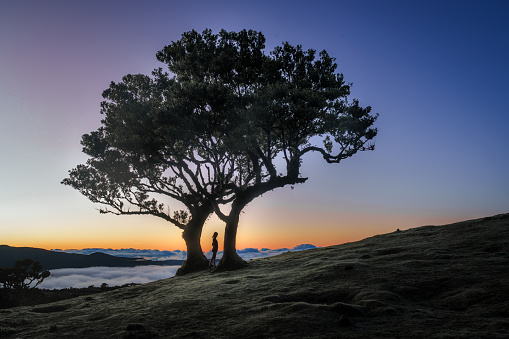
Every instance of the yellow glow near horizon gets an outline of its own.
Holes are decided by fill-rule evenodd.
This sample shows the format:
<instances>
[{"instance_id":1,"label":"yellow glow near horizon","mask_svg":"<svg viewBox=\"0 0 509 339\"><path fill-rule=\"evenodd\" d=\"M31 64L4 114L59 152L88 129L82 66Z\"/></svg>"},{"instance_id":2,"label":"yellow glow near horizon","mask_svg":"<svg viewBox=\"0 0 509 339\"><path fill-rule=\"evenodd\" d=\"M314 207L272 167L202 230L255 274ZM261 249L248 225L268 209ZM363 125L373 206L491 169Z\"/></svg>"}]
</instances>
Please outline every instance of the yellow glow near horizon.
<instances>
[{"instance_id":1,"label":"yellow glow near horizon","mask_svg":"<svg viewBox=\"0 0 509 339\"><path fill-rule=\"evenodd\" d=\"M431 224L440 225L463 220L451 216L438 218L431 218L411 216L382 217L378 215L361 216L355 215L343 215L341 221L332 222L322 219L314 227L309 225L307 220L297 220L285 216L286 222L266 215L263 217L242 219L239 225L237 241L237 248L268 248L272 249L285 248L292 248L301 244L312 244L319 247L323 247L361 240L374 235L392 232L398 228L403 229ZM15 234L15 230L7 230L4 239L10 239L6 245L20 247L34 247L48 249L110 248L115 249L127 248L169 250L186 250L185 243L181 236L181 230L163 221L159 221L155 218L133 217L126 218L122 218L121 223L103 224L94 226L69 228L61 226L51 228L51 232L40 232L41 227L31 228L31 235L23 235ZM217 231L219 235L220 250L223 250L224 232L224 223L214 217L205 224L202 234L201 243L204 252L208 252L211 248L211 239L213 232ZM262 220L266 218L273 221Z\"/></svg>"}]
</instances>

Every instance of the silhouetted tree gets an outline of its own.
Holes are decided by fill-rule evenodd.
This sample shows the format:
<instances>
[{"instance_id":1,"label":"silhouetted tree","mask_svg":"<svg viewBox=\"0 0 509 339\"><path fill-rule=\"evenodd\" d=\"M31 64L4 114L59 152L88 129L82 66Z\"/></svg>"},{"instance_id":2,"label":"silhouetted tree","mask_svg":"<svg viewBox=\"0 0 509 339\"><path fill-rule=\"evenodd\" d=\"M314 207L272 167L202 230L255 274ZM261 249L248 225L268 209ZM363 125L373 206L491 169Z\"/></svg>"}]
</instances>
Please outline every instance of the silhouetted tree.
<instances>
[{"instance_id":1,"label":"silhouetted tree","mask_svg":"<svg viewBox=\"0 0 509 339\"><path fill-rule=\"evenodd\" d=\"M305 182L307 178L301 176L300 168L305 155L312 152L318 152L327 163L338 163L360 151L374 150L373 138L377 135L377 129L372 127L378 115L370 115L371 107L362 108L357 100L353 100L349 103L347 98L350 93L350 84L345 84L342 74L335 73L337 66L335 59L329 56L326 51L322 51L317 59L315 50L304 51L301 46L291 46L288 42L276 48L265 60L263 77L253 93L255 98L250 108L253 134L257 136L253 144L249 145L246 152L256 174L254 180L247 185L237 185L234 191L234 196L228 213L222 213L218 205L215 212L226 224L223 256L219 265L228 268L236 268L244 264L236 252L236 237L240 213L247 204L257 197L276 188Z\"/></svg>"},{"instance_id":2,"label":"silhouetted tree","mask_svg":"<svg viewBox=\"0 0 509 339\"><path fill-rule=\"evenodd\" d=\"M154 70L152 78L144 75L127 75L118 83L112 83L103 94L104 100L101 104L101 113L105 115L101 128L82 137L83 152L91 157L86 164L77 166L62 183L74 187L93 202L102 204L101 212L123 215L151 215L163 218L183 230L183 236L187 246L187 258L179 274L207 267L208 262L201 249L200 240L203 224L213 211L215 201L227 202L230 188L226 185L234 174L239 178L245 178L250 174L242 174L244 164L238 143L238 126L244 125L240 108L244 105L236 95L237 87L232 87L232 82L238 82L242 86L243 73L242 66L255 61L258 55L246 55L245 50L259 51L257 45L261 36L249 33L233 36L224 33L220 41L208 31L204 32L205 41L196 52L184 50L189 41L201 41L195 31L184 33L181 40L172 44L173 48L182 51L188 59L196 58L200 67L196 69L185 60L170 60L158 52L158 59L167 63L174 76L170 77L160 69ZM186 209L171 211L164 202L168 199L180 202ZM238 62L242 56L243 64Z\"/></svg>"},{"instance_id":3,"label":"silhouetted tree","mask_svg":"<svg viewBox=\"0 0 509 339\"><path fill-rule=\"evenodd\" d=\"M190 115L176 94L179 84L159 69L153 72L154 78L143 75L126 75L120 83L111 83L110 88L103 92L102 112L106 117L102 120L103 126L96 131L82 137L83 151L91 157L85 165L79 165L69 172L69 177L61 183L74 187L93 202L102 204L101 213L112 213L120 215L151 215L159 217L182 229L187 248L187 259L177 274L182 274L207 267L208 262L201 248L200 239L204 223L213 211L213 205L203 191L213 196L217 190L213 179L201 173L202 161L198 153L200 142L205 142L195 127L199 118L193 111ZM171 211L166 202L168 199L180 202L185 208Z\"/></svg>"},{"instance_id":4,"label":"silhouetted tree","mask_svg":"<svg viewBox=\"0 0 509 339\"><path fill-rule=\"evenodd\" d=\"M0 303L2 307L9 307L18 305L21 297L28 289L33 289L43 282L44 279L50 276L50 271L43 271L40 263L29 258L26 259L17 260L13 267L0 268ZM34 282L35 284L31 286Z\"/></svg>"},{"instance_id":5,"label":"silhouetted tree","mask_svg":"<svg viewBox=\"0 0 509 339\"><path fill-rule=\"evenodd\" d=\"M342 74L336 74L336 61L323 50L317 58L314 50L304 51L300 45L295 47L287 43L277 47L268 55L264 54L265 40L262 34L254 31L229 32L221 31L217 36L207 30L200 34L194 31L184 34L181 40L166 47L158 53L158 59L168 64L171 71L178 74L184 87L192 90L188 93L214 93L208 96L200 95L200 104L195 106L195 110L201 111L207 119L213 118L227 125L227 131L218 135L224 148L210 150L226 156L232 164L226 171L216 170L223 181L222 194L213 197L208 195L214 206L216 214L226 223L223 255L218 268L229 269L244 266L244 261L236 254L236 237L240 213L249 202L261 195L276 188L305 182L307 178L301 177L300 170L304 155L313 152L319 152L327 163L337 163L361 151L374 149L373 139L378 132L372 126L378 115L370 116L371 107L362 108L357 100L347 101L351 85L345 84ZM231 40L237 42L240 47L236 53L229 53ZM230 211L226 214L220 208L226 204ZM188 101L194 101L192 96L188 96Z\"/></svg>"},{"instance_id":6,"label":"silhouetted tree","mask_svg":"<svg viewBox=\"0 0 509 339\"><path fill-rule=\"evenodd\" d=\"M102 112L105 116L102 128L82 137L83 151L92 158L69 173L70 177L62 182L79 190L92 201L108 206L100 210L105 213L128 214L148 214L160 217L182 229L188 249L187 263L198 268L207 266L199 242L204 222L213 211L225 222L224 253L218 268L228 269L240 267L246 263L236 254L236 237L240 213L249 202L266 192L276 188L305 182L307 178L301 177L300 168L305 154L318 151L328 163L337 163L360 151L373 149L372 140L378 131L372 127L377 116L370 116L370 107L362 108L356 100L347 102L351 86L344 83L342 74L335 74L337 64L324 50L317 59L315 50L307 50L284 43L267 56L264 52L266 40L261 33L253 31L227 32L223 30L217 35L206 29L201 35L195 31L185 32L180 39L157 53L158 60L167 64L173 78L159 69L154 71L152 78L142 75L127 75L119 84L113 83L103 94ZM186 207L173 213L161 202L161 197L176 200Z\"/></svg>"},{"instance_id":7,"label":"silhouetted tree","mask_svg":"<svg viewBox=\"0 0 509 339\"><path fill-rule=\"evenodd\" d=\"M39 262L29 258L26 259L17 260L13 267L0 268L0 283L4 289L22 290L36 287L43 282L44 279L50 276L50 271L42 271L42 266ZM35 282L34 286L30 285Z\"/></svg>"}]
</instances>

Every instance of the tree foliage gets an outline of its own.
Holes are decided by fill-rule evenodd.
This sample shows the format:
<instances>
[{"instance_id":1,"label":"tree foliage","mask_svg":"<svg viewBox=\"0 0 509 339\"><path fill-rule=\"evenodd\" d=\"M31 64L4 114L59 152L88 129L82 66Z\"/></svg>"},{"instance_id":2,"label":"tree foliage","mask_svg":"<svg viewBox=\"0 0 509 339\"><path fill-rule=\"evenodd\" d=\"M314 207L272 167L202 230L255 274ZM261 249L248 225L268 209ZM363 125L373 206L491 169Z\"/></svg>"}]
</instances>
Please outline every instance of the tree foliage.
<instances>
[{"instance_id":1,"label":"tree foliage","mask_svg":"<svg viewBox=\"0 0 509 339\"><path fill-rule=\"evenodd\" d=\"M50 271L43 271L40 262L28 258L16 261L13 267L0 268L0 283L3 288L9 290L23 290L36 287L43 282L44 279L50 276ZM35 285L31 286L34 281Z\"/></svg>"},{"instance_id":2,"label":"tree foliage","mask_svg":"<svg viewBox=\"0 0 509 339\"><path fill-rule=\"evenodd\" d=\"M82 137L83 151L91 157L86 164L77 166L63 182L78 190L93 202L102 204L101 212L120 214L149 214L165 219L183 230L189 253L189 244L199 242L196 251L200 251L199 238L204 221L214 211L226 224L224 254L220 265L234 267L243 264L236 253L235 242L240 213L247 204L264 193L277 188L306 182L307 178L301 175L301 165L306 154L319 153L327 163L339 163L360 151L373 150L377 129L372 127L377 117L370 114L371 107L361 107L357 100L348 100L351 84L346 84L341 73L336 73L337 63L326 51L304 50L301 45L293 46L286 42L266 55L264 34L254 31L228 32L224 30L214 35L210 29L199 33L194 30L183 34L181 39L170 44L157 53L157 59L167 65L171 75L156 68L151 77L144 75L126 75L119 84L112 82L104 93L100 111L104 114L101 128ZM170 211L167 201L179 201L184 208Z\"/></svg>"},{"instance_id":3,"label":"tree foliage","mask_svg":"<svg viewBox=\"0 0 509 339\"><path fill-rule=\"evenodd\" d=\"M170 70L176 75L171 78L160 69L155 70L151 77L144 75L126 75L120 83L111 83L109 88L102 93L105 100L101 103L102 127L82 137L83 152L90 156L86 164L78 165L62 183L78 190L92 202L101 204L101 212L123 215L142 214L157 216L166 220L181 228L188 247L188 262L191 252L201 253L199 238L203 224L212 211L214 202L227 203L231 192L230 181L242 182L249 181L252 175L242 153L243 148L238 137L245 134L237 126L245 125L242 99L236 93L248 76L242 74L242 65L237 63L238 70L231 71L231 60L241 57L245 60L250 58L246 50L257 51L263 37L259 34L248 37L247 46L244 40L245 35L225 35L219 51L212 51L214 36L208 30L207 37L212 39L199 47L206 51L211 52L223 61L203 70L190 69L186 67L187 54L198 60L215 60L213 56L200 50L198 56L177 46L177 53L171 56L158 53L158 58L163 62L167 56ZM171 211L167 201L179 201L184 208ZM196 39L195 31L183 35L182 41ZM255 59L261 56L259 52L250 57Z\"/></svg>"}]
</instances>

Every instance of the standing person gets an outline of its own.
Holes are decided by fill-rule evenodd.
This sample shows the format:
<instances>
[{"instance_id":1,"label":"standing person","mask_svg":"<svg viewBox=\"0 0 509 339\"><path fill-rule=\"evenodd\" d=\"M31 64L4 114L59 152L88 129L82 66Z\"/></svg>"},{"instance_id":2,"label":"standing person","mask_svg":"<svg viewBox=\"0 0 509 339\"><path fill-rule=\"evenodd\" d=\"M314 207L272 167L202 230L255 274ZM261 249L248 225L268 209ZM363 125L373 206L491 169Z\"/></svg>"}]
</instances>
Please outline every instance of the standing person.
<instances>
[{"instance_id":1,"label":"standing person","mask_svg":"<svg viewBox=\"0 0 509 339\"><path fill-rule=\"evenodd\" d=\"M216 256L218 249L218 243L217 239L218 233L216 232L215 231L212 237L213 241L212 242L212 257L209 264L209 268L212 266L216 267L215 260L216 262ZM213 265L212 264L213 262Z\"/></svg>"}]
</instances>

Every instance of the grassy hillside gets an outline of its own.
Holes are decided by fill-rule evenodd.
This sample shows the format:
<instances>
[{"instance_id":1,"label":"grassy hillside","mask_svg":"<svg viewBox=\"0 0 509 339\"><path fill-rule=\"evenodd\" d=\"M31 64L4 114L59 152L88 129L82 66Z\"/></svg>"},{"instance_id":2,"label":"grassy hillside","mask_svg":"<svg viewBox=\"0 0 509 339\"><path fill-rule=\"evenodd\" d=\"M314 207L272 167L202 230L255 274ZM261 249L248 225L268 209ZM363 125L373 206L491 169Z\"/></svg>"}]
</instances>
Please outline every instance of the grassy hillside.
<instances>
[{"instance_id":1,"label":"grassy hillside","mask_svg":"<svg viewBox=\"0 0 509 339\"><path fill-rule=\"evenodd\" d=\"M426 226L377 236L353 243L280 255L275 257L252 260L245 269L229 272L201 272L182 277L175 277L143 285L31 307L21 307L0 311L0 337L31 338L77 337L82 338L291 338L303 337L338 338L398 337L405 338L500 338L509 336L509 213L492 217L442 226Z\"/></svg>"}]
</instances>

